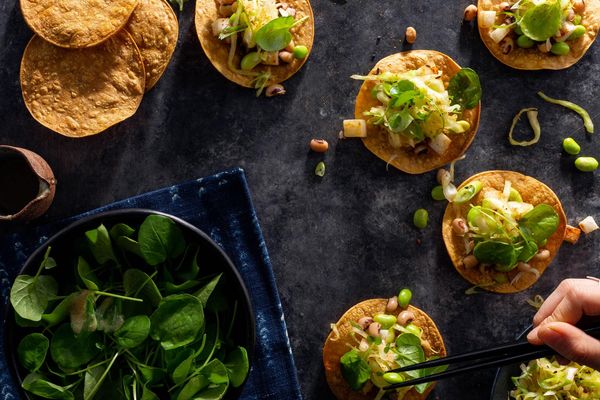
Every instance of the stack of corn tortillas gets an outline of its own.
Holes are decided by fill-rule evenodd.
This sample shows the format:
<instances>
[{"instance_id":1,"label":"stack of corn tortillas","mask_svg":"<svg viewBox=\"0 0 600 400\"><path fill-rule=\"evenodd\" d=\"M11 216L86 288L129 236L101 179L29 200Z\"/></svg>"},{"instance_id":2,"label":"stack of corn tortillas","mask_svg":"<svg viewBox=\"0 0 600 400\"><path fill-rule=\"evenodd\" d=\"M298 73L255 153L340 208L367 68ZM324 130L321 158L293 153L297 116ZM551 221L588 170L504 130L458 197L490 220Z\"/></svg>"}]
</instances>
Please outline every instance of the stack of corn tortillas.
<instances>
[{"instance_id":1,"label":"stack of corn tortillas","mask_svg":"<svg viewBox=\"0 0 600 400\"><path fill-rule=\"evenodd\" d=\"M97 134L133 115L141 102L143 95L156 84L168 65L175 48L178 36L178 21L170 5L164 0L20 0L22 12L27 23L35 33L24 52L20 76L23 97L28 110L37 121L56 132L69 137L82 137Z\"/></svg>"}]
</instances>

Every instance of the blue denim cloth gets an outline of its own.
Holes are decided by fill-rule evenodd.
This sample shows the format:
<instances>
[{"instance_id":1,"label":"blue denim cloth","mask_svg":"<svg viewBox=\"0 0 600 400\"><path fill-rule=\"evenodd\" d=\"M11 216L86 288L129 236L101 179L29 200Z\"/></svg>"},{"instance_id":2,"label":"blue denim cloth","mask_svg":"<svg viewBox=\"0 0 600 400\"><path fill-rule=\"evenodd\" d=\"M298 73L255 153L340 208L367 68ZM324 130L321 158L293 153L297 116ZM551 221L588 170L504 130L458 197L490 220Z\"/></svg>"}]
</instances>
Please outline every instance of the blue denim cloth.
<instances>
[{"instance_id":1,"label":"blue denim cloth","mask_svg":"<svg viewBox=\"0 0 600 400\"><path fill-rule=\"evenodd\" d=\"M24 235L15 235L2 238L0 245L0 294L3 306L7 304L11 284L27 257L40 245L61 228L79 218L104 211L126 208L145 208L161 211L179 217L204 231L225 250L239 270L249 291L256 316L257 342L253 367L240 399L283 399L290 400L301 399L297 375L282 309L266 247L252 202L243 170L234 169L208 177L147 193L118 202L51 225L32 228ZM18 399L19 395L8 368L4 337L4 325L0 325L0 400Z\"/></svg>"}]
</instances>

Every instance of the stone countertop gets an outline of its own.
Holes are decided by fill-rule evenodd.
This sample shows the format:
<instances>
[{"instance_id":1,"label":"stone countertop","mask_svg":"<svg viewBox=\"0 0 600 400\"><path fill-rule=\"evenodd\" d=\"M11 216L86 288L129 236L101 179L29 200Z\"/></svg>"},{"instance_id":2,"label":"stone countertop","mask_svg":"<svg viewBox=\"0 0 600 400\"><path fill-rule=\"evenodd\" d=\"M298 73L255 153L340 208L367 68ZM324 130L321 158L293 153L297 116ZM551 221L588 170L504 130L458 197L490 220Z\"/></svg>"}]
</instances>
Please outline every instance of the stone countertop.
<instances>
[{"instance_id":1,"label":"stone countertop","mask_svg":"<svg viewBox=\"0 0 600 400\"><path fill-rule=\"evenodd\" d=\"M561 152L561 139L571 135L583 146L582 154L600 157L598 140L583 131L581 119L573 112L541 101L535 94L539 89L554 97L569 99L586 107L592 116L599 116L600 45L596 44L578 64L565 71L520 72L504 66L491 56L480 41L474 24L462 24L462 14L469 1L429 1L387 0L375 1L314 0L316 34L315 47L305 67L286 84L288 94L278 98L255 98L254 92L234 85L219 75L201 51L193 25L193 1L188 2L180 15L180 38L172 63L155 88L147 94L135 116L98 136L75 140L56 135L34 121L23 104L18 80L21 55L32 34L21 17L17 0L3 0L0 5L0 143L21 146L36 151L50 163L58 179L57 197L45 220L61 218L124 198L238 165L246 171L279 286L305 399L331 399L324 377L320 350L330 325L348 308L362 299L391 296L401 287L412 287L414 304L428 312L440 327L450 354L511 340L528 325L535 310L525 301L537 294L546 296L563 277L598 275L600 234L581 238L577 246L566 245L541 279L529 290L515 295L463 294L470 285L455 272L446 253L440 231L444 203L431 200L429 193L435 182L435 171L414 177L387 167L357 140L337 141L342 119L353 116L354 98L361 83L348 79L352 73L367 73L378 58L409 48L401 43L406 26L413 25L419 34L413 49L436 49L479 72L484 90L480 130L464 160L457 163L457 182L477 172L492 169L511 169L533 176L548 184L560 196L571 224L590 214L600 218L600 200L593 173L580 173L572 166L573 158ZM473 400L488 399L495 371L489 370L440 382L430 398ZM513 116L523 107L539 107L542 138L536 146L523 148L509 146L506 136ZM422 206L430 211L430 224L421 232L412 227L412 212ZM323 156L308 152L308 141L318 136L330 140L330 151ZM314 166L323 158L328 168L324 178L314 176ZM1 229L6 232L14 227L4 225Z\"/></svg>"}]
</instances>

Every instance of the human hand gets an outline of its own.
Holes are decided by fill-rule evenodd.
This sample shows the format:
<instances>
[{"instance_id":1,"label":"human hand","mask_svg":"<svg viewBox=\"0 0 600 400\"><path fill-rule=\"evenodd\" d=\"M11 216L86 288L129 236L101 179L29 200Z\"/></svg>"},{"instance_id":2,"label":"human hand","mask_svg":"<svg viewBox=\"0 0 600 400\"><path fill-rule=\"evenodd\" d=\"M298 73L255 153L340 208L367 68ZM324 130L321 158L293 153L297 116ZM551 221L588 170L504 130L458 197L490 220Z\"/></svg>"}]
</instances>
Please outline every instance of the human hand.
<instances>
[{"instance_id":1,"label":"human hand","mask_svg":"<svg viewBox=\"0 0 600 400\"><path fill-rule=\"evenodd\" d=\"M590 367L600 371L600 341L586 334L574 325L585 315L590 316L600 316L600 282L589 279L568 279L561 282L555 290L544 302L534 317L533 321L534 329L526 336L529 342L536 345L545 344L552 348L565 358Z\"/></svg>"}]
</instances>

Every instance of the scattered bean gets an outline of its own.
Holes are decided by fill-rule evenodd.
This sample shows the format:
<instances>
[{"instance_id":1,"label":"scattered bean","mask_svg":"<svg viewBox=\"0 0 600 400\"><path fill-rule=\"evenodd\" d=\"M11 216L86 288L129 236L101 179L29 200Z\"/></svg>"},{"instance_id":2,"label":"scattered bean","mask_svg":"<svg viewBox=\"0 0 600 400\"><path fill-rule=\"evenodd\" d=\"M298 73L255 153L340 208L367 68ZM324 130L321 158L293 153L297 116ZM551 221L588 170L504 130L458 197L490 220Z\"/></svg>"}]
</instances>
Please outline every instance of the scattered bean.
<instances>
[{"instance_id":1,"label":"scattered bean","mask_svg":"<svg viewBox=\"0 0 600 400\"><path fill-rule=\"evenodd\" d=\"M409 324L405 326L405 329L409 332L407 333L411 333L417 336L420 336L421 332L422 332L420 328L415 325L411 323L409 323Z\"/></svg>"},{"instance_id":2,"label":"scattered bean","mask_svg":"<svg viewBox=\"0 0 600 400\"><path fill-rule=\"evenodd\" d=\"M360 325L363 330L366 330L373 321L373 318L364 316L357 321L358 325Z\"/></svg>"},{"instance_id":3,"label":"scattered bean","mask_svg":"<svg viewBox=\"0 0 600 400\"><path fill-rule=\"evenodd\" d=\"M570 46L567 43L563 42L558 42L553 44L550 50L553 54L560 56L562 56L568 54L570 50Z\"/></svg>"},{"instance_id":4,"label":"scattered bean","mask_svg":"<svg viewBox=\"0 0 600 400\"><path fill-rule=\"evenodd\" d=\"M420 209L416 210L413 216L413 222L416 227L420 229L424 229L427 226L428 222L428 211L424 209Z\"/></svg>"},{"instance_id":5,"label":"scattered bean","mask_svg":"<svg viewBox=\"0 0 600 400\"><path fill-rule=\"evenodd\" d=\"M464 11L464 20L469 22L473 20L477 17L477 13L478 11L477 6L476 6L472 4L468 6L467 6Z\"/></svg>"},{"instance_id":6,"label":"scattered bean","mask_svg":"<svg viewBox=\"0 0 600 400\"><path fill-rule=\"evenodd\" d=\"M322 177L325 175L325 169L326 171L325 163L322 161L318 163L315 168L315 175Z\"/></svg>"},{"instance_id":7,"label":"scattered bean","mask_svg":"<svg viewBox=\"0 0 600 400\"><path fill-rule=\"evenodd\" d=\"M544 249L540 251L533 257L534 260L539 261L548 259L550 256L550 251L546 249Z\"/></svg>"},{"instance_id":8,"label":"scattered bean","mask_svg":"<svg viewBox=\"0 0 600 400\"><path fill-rule=\"evenodd\" d=\"M397 318L392 315L384 314L378 314L373 317L375 322L380 324L383 329L388 329L395 324Z\"/></svg>"},{"instance_id":9,"label":"scattered bean","mask_svg":"<svg viewBox=\"0 0 600 400\"><path fill-rule=\"evenodd\" d=\"M415 42L417 35L416 29L413 27L407 27L405 33L405 38L407 42L407 43L411 44Z\"/></svg>"},{"instance_id":10,"label":"scattered bean","mask_svg":"<svg viewBox=\"0 0 600 400\"><path fill-rule=\"evenodd\" d=\"M517 40L517 46L521 48L532 48L535 44L535 42L527 36L525 35L520 35Z\"/></svg>"},{"instance_id":11,"label":"scattered bean","mask_svg":"<svg viewBox=\"0 0 600 400\"><path fill-rule=\"evenodd\" d=\"M562 144L564 151L568 153L568 154L575 155L579 154L581 149L579 144L573 139L573 138L569 137L564 139Z\"/></svg>"},{"instance_id":12,"label":"scattered bean","mask_svg":"<svg viewBox=\"0 0 600 400\"><path fill-rule=\"evenodd\" d=\"M368 334L372 337L380 337L380 332L381 326L379 323L375 322L374 322L370 324L368 328Z\"/></svg>"},{"instance_id":13,"label":"scattered bean","mask_svg":"<svg viewBox=\"0 0 600 400\"><path fill-rule=\"evenodd\" d=\"M247 71L251 70L259 64L260 64L261 60L260 55L258 52L252 52L247 54L242 58L241 63L241 69L245 71Z\"/></svg>"},{"instance_id":14,"label":"scattered bean","mask_svg":"<svg viewBox=\"0 0 600 400\"><path fill-rule=\"evenodd\" d=\"M399 313L397 317L397 321L400 325L405 326L413 321L415 318L414 314L411 311L405 310L400 313Z\"/></svg>"},{"instance_id":15,"label":"scattered bean","mask_svg":"<svg viewBox=\"0 0 600 400\"><path fill-rule=\"evenodd\" d=\"M412 294L411 290L407 288L404 288L399 292L398 297L398 302L400 307L404 309L407 308L412 298Z\"/></svg>"},{"instance_id":16,"label":"scattered bean","mask_svg":"<svg viewBox=\"0 0 600 400\"><path fill-rule=\"evenodd\" d=\"M585 10L586 7L585 2L584 0L574 0L573 3L573 11L578 14L582 14Z\"/></svg>"},{"instance_id":17,"label":"scattered bean","mask_svg":"<svg viewBox=\"0 0 600 400\"><path fill-rule=\"evenodd\" d=\"M513 50L514 46L514 40L510 37L505 37L499 44L501 50L504 55L508 54Z\"/></svg>"},{"instance_id":18,"label":"scattered bean","mask_svg":"<svg viewBox=\"0 0 600 400\"><path fill-rule=\"evenodd\" d=\"M394 297L389 298L387 303L386 306L386 312L392 313L393 312L398 308L398 299L395 295Z\"/></svg>"},{"instance_id":19,"label":"scattered bean","mask_svg":"<svg viewBox=\"0 0 600 400\"><path fill-rule=\"evenodd\" d=\"M298 45L293 48L293 56L297 59L304 59L308 54L308 49L307 47L302 45Z\"/></svg>"},{"instance_id":20,"label":"scattered bean","mask_svg":"<svg viewBox=\"0 0 600 400\"><path fill-rule=\"evenodd\" d=\"M586 30L585 26L581 25L577 25L574 29L571 34L567 40L575 40L581 37L585 34L587 30Z\"/></svg>"},{"instance_id":21,"label":"scattered bean","mask_svg":"<svg viewBox=\"0 0 600 400\"><path fill-rule=\"evenodd\" d=\"M506 2L501 2L499 6L499 11L503 12L508 11L509 11L511 6L510 3Z\"/></svg>"},{"instance_id":22,"label":"scattered bean","mask_svg":"<svg viewBox=\"0 0 600 400\"><path fill-rule=\"evenodd\" d=\"M463 258L463 264L466 269L471 269L475 267L479 264L479 262L475 256L471 254Z\"/></svg>"},{"instance_id":23,"label":"scattered bean","mask_svg":"<svg viewBox=\"0 0 600 400\"><path fill-rule=\"evenodd\" d=\"M433 188L431 192L431 195L434 200L439 201L445 200L445 197L443 191L443 187L440 185L438 185Z\"/></svg>"},{"instance_id":24,"label":"scattered bean","mask_svg":"<svg viewBox=\"0 0 600 400\"><path fill-rule=\"evenodd\" d=\"M465 219L461 218L457 218L453 220L452 224L452 228L455 234L459 236L464 236L469 230L469 228Z\"/></svg>"},{"instance_id":25,"label":"scattered bean","mask_svg":"<svg viewBox=\"0 0 600 400\"><path fill-rule=\"evenodd\" d=\"M279 57L282 62L286 63L290 63L292 62L294 58L293 54L287 51L280 51L279 53Z\"/></svg>"},{"instance_id":26,"label":"scattered bean","mask_svg":"<svg viewBox=\"0 0 600 400\"><path fill-rule=\"evenodd\" d=\"M598 168L599 164L597 160L595 158L591 157L578 157L575 161L575 165L578 170L585 172L589 172L594 171Z\"/></svg>"},{"instance_id":27,"label":"scattered bean","mask_svg":"<svg viewBox=\"0 0 600 400\"><path fill-rule=\"evenodd\" d=\"M265 96L270 97L276 96L278 95L282 95L286 93L285 88L280 84L274 84L268 86L265 91Z\"/></svg>"},{"instance_id":28,"label":"scattered bean","mask_svg":"<svg viewBox=\"0 0 600 400\"><path fill-rule=\"evenodd\" d=\"M322 153L326 152L328 149L328 143L326 140L322 139L312 139L310 142L310 149L315 152Z\"/></svg>"}]
</instances>

